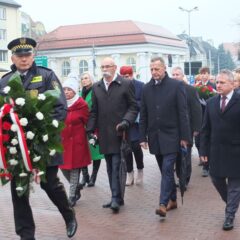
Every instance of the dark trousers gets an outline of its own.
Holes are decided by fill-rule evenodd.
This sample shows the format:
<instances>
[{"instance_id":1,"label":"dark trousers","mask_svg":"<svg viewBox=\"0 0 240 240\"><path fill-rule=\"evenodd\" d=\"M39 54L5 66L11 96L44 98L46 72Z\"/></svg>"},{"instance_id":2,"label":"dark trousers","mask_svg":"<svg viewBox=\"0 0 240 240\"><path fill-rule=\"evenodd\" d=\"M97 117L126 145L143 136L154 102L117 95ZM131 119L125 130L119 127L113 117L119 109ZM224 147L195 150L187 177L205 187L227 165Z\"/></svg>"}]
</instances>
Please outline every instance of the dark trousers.
<instances>
[{"instance_id":1,"label":"dark trousers","mask_svg":"<svg viewBox=\"0 0 240 240\"><path fill-rule=\"evenodd\" d=\"M226 204L225 213L225 217L228 218L234 219L235 218L235 214L237 211L239 206L240 198L240 178L229 178L215 177L211 177L213 184L220 195L222 199Z\"/></svg>"},{"instance_id":2,"label":"dark trousers","mask_svg":"<svg viewBox=\"0 0 240 240\"><path fill-rule=\"evenodd\" d=\"M11 182L11 189L13 206L14 214L15 227L16 233L20 236L22 240L34 240L35 230L35 225L32 212L31 207L29 203L29 196L18 197L16 190L16 183L13 178ZM73 210L69 205L67 197L64 186L59 180L57 176L58 169L57 165L53 167L48 167L46 170L46 182L41 182L40 184L42 189L44 189L51 201L55 204L62 215L66 223L72 219L74 215Z\"/></svg>"},{"instance_id":3,"label":"dark trousers","mask_svg":"<svg viewBox=\"0 0 240 240\"><path fill-rule=\"evenodd\" d=\"M174 177L174 166L176 161L177 155L177 153L171 153L173 154L159 155L155 155L158 165L162 175L162 178L160 188L160 204L164 204L166 207L170 199L174 201L176 201L177 197L176 189L176 185Z\"/></svg>"},{"instance_id":4,"label":"dark trousers","mask_svg":"<svg viewBox=\"0 0 240 240\"><path fill-rule=\"evenodd\" d=\"M138 140L136 141L132 141L130 142L132 151L133 152L129 153L126 159L127 168L127 172L129 173L133 171L133 153L134 155L134 156L137 168L138 169L140 170L144 168L143 159L143 152Z\"/></svg>"},{"instance_id":5,"label":"dark trousers","mask_svg":"<svg viewBox=\"0 0 240 240\"><path fill-rule=\"evenodd\" d=\"M107 165L107 170L109 181L112 197L111 196L111 201L115 201L115 202L119 203L123 200L121 195L120 184L120 178L119 174L120 166L121 159L120 154L106 154L105 157Z\"/></svg>"},{"instance_id":6,"label":"dark trousers","mask_svg":"<svg viewBox=\"0 0 240 240\"><path fill-rule=\"evenodd\" d=\"M196 137L195 135L195 145L198 151L198 155L201 155L199 154L200 144L200 135L199 133ZM203 166L202 168L208 171L209 169L209 162L205 162L204 161Z\"/></svg>"}]
</instances>

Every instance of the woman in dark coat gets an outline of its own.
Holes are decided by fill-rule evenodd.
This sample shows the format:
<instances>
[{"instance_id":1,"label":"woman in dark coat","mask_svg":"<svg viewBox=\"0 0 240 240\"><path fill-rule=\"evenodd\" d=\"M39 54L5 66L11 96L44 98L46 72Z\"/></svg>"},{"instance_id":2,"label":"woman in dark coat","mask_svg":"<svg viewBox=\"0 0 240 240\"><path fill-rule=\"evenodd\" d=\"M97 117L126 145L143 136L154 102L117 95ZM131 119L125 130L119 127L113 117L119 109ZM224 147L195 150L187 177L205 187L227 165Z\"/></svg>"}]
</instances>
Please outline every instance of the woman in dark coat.
<instances>
[{"instance_id":1,"label":"woman in dark coat","mask_svg":"<svg viewBox=\"0 0 240 240\"><path fill-rule=\"evenodd\" d=\"M75 205L77 200L79 200L81 196L80 192L81 188L81 185L79 185L80 169L90 164L91 160L89 148L85 128L89 114L88 107L87 103L80 97L78 96L79 86L77 79L73 77L69 77L63 84L63 88L66 96L68 106L68 110L67 117L65 121L65 127L62 133L62 141L64 149L64 164L60 166L64 175L70 184L69 199L70 204L73 206Z\"/></svg>"}]
</instances>

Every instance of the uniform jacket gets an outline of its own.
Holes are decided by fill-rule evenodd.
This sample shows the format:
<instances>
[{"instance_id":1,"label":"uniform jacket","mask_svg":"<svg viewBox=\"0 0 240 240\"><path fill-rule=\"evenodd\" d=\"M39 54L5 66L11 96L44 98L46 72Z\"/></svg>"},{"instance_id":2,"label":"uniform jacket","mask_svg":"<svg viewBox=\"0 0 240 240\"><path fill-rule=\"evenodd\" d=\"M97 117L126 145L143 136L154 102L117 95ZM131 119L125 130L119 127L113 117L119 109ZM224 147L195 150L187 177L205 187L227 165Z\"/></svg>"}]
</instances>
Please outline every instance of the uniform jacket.
<instances>
[{"instance_id":1,"label":"uniform jacket","mask_svg":"<svg viewBox=\"0 0 240 240\"><path fill-rule=\"evenodd\" d=\"M137 103L135 97L134 91L134 87L131 81L123 79L119 74L116 79L111 83L107 91L104 84L103 79L93 85L92 96L92 108L90 113L90 117L87 126L87 132L93 132L97 127L99 131L99 136L100 153L106 154L119 153L120 151L121 136L119 134L116 130L116 126L123 120L127 120L129 123L133 123L137 117L138 109Z\"/></svg>"},{"instance_id":2,"label":"uniform jacket","mask_svg":"<svg viewBox=\"0 0 240 240\"><path fill-rule=\"evenodd\" d=\"M220 107L220 96L218 95L213 97L207 101L201 133L200 152L200 156L209 156L210 172L211 175L217 177L225 177L240 178L240 123L240 95L235 92L232 97L226 106L224 112L221 112Z\"/></svg>"},{"instance_id":3,"label":"uniform jacket","mask_svg":"<svg viewBox=\"0 0 240 240\"><path fill-rule=\"evenodd\" d=\"M185 140L190 141L190 130L187 109L187 100L185 90L184 83L175 80L168 77L167 72L160 84L155 85L155 80L151 79L143 88L143 94L141 103L140 118L140 142L148 142L150 153L155 154L166 154L179 152L180 144L180 140Z\"/></svg>"},{"instance_id":4,"label":"uniform jacket","mask_svg":"<svg viewBox=\"0 0 240 240\"><path fill-rule=\"evenodd\" d=\"M70 170L76 168L81 168L86 166L90 164L91 160L87 137L85 127L89 116L89 112L87 104L81 97L72 105L68 109L67 117L65 121L65 127L62 133L62 141L64 149L64 153L63 156L64 160L64 164L59 167L62 169L68 169Z\"/></svg>"},{"instance_id":5,"label":"uniform jacket","mask_svg":"<svg viewBox=\"0 0 240 240\"><path fill-rule=\"evenodd\" d=\"M64 120L66 116L67 112L67 106L64 92L63 91L60 82L57 77L53 71L47 68L43 67L38 67L34 62L32 66L29 70L23 82L23 85L26 90L38 90L38 93L43 93L48 90L59 89L61 94L55 106L53 114L53 117L58 120ZM12 71L4 75L0 81L0 93L3 94L2 90L6 86L8 82L11 77L17 70L15 65L11 66ZM55 166L63 163L62 154L57 153L53 158L50 164L48 165L52 166ZM38 77L41 76L41 81L35 82L30 82L35 78L33 77Z\"/></svg>"},{"instance_id":6,"label":"uniform jacket","mask_svg":"<svg viewBox=\"0 0 240 240\"><path fill-rule=\"evenodd\" d=\"M99 150L99 146L98 144L95 146L91 146L93 145L89 144L91 155L92 160L97 160L102 159L105 157L101 154L100 154ZM90 90L86 96L85 101L87 102L89 110L90 112L92 105L92 90Z\"/></svg>"}]
</instances>

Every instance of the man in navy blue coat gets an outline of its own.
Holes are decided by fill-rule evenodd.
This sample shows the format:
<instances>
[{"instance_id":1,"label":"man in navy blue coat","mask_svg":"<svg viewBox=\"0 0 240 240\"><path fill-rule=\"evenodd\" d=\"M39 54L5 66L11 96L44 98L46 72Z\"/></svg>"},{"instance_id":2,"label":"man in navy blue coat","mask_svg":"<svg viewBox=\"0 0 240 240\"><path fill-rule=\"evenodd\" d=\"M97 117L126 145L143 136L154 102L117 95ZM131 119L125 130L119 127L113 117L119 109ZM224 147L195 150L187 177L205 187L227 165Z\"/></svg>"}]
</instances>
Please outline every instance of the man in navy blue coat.
<instances>
[{"instance_id":1,"label":"man in navy blue coat","mask_svg":"<svg viewBox=\"0 0 240 240\"><path fill-rule=\"evenodd\" d=\"M185 90L183 83L175 80L169 77L166 71L166 66L164 60L160 57L151 58L150 68L152 76L151 80L144 86L141 104L140 117L140 143L143 148L147 149L149 144L150 153L155 155L162 174L162 178L160 190L160 196L159 207L156 211L156 214L165 217L169 200L176 201L176 186L174 178L174 167L178 153L181 147L187 148L188 143L190 140L190 130L187 109L187 102Z\"/></svg>"}]
</instances>

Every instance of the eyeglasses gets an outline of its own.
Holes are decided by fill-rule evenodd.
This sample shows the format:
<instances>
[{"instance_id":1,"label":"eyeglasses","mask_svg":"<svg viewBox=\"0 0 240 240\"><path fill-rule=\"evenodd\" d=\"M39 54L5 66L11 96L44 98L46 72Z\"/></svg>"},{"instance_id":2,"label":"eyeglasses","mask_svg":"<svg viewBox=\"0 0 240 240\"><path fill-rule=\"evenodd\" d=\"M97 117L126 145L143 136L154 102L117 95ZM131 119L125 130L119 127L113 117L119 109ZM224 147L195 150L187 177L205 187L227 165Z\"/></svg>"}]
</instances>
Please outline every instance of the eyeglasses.
<instances>
[{"instance_id":1,"label":"eyeglasses","mask_svg":"<svg viewBox=\"0 0 240 240\"><path fill-rule=\"evenodd\" d=\"M116 65L103 65L99 67L102 69L106 68L107 69L112 67Z\"/></svg>"}]
</instances>

